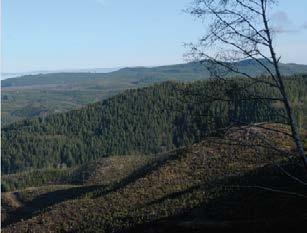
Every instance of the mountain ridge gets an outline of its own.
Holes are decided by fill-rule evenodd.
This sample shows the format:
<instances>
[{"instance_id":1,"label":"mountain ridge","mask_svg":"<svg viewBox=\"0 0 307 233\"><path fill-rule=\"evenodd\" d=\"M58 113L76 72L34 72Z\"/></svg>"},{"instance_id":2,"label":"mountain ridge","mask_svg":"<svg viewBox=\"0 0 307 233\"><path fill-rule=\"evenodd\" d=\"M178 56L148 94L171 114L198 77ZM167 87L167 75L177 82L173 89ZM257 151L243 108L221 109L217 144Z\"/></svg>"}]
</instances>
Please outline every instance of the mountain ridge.
<instances>
[{"instance_id":1,"label":"mountain ridge","mask_svg":"<svg viewBox=\"0 0 307 233\"><path fill-rule=\"evenodd\" d=\"M125 67L116 69L111 68L111 71L106 73L102 72L101 73L89 72L55 72L43 74L25 75L21 77L8 79L1 81L3 87L9 87L18 79L22 79L41 76L41 78L48 78L50 74L55 76L59 76L59 74L74 75L79 76L84 74L84 79L93 78L108 78L109 74L119 73L123 75L122 73L127 71L132 72L152 72L156 73L159 72L172 73L180 74L188 71L192 69L195 73L201 71L207 77L203 77L203 79L207 79L210 76L206 69L208 62L204 61L201 65L199 62L193 62L177 64L169 65L155 66L151 67L149 66L145 66ZM263 69L260 64L252 59L248 59L237 62L230 63L238 67L239 70L243 68L244 71L253 76L261 75L266 73L265 69ZM302 64L290 63L280 63L281 73L285 75L292 75L296 73L307 73L307 65ZM259 61L265 64L271 66L265 59L259 59ZM33 85L33 83L28 83L23 80L23 85ZM253 67L249 67L245 70L245 66L255 66ZM158 81L159 81L159 77L156 77ZM18 86L18 83L13 86ZM102 74L98 76L96 74ZM193 78L190 79L193 80ZM70 80L73 81L73 79Z\"/></svg>"}]
</instances>

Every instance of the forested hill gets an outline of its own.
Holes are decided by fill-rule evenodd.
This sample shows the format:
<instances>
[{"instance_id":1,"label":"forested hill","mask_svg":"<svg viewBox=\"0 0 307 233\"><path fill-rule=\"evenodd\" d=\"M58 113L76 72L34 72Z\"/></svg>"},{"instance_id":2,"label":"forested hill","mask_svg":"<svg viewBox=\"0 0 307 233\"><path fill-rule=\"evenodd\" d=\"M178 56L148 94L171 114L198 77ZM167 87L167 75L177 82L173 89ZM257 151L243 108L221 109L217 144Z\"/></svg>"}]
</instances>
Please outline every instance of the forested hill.
<instances>
[{"instance_id":1,"label":"forested hill","mask_svg":"<svg viewBox=\"0 0 307 233\"><path fill-rule=\"evenodd\" d=\"M232 79L226 84L221 82L218 93L214 88L212 81L200 81L189 84L185 84L173 82L167 82L140 89L127 90L123 93L98 103L89 105L81 109L65 113L50 115L44 118L35 118L11 124L2 129L2 173L12 173L32 168L39 168L63 166L72 166L105 156L135 154L141 153L152 154L200 141L205 136L218 128L228 126L235 118L238 122L251 123L249 122L268 121L281 122L277 103L269 102L259 102L243 100L239 101L237 96L244 97L245 93L233 92L233 85L240 91L240 87L249 85L248 80ZM307 80L301 77L293 77L286 80L292 102L297 109L301 109L306 98ZM276 95L272 89L259 86L255 86L250 91L258 94L262 93L267 96ZM297 118L301 123L305 119L303 115L296 113ZM215 96L219 99L228 99L231 101L212 101ZM203 97L210 96L210 100Z\"/></svg>"},{"instance_id":2,"label":"forested hill","mask_svg":"<svg viewBox=\"0 0 307 233\"><path fill-rule=\"evenodd\" d=\"M29 75L17 78L13 78L1 81L1 92L2 107L1 111L2 123L2 127L13 122L37 116L45 116L54 113L64 112L81 108L86 105L100 101L120 93L127 89L136 88L147 86L165 81L183 81L206 80L210 76L206 67L206 63L202 64L193 62L191 63L153 67L142 67L126 68L110 73L56 73ZM251 60L245 60L238 63L231 64L237 67L239 71L254 76L264 73L265 71L259 64ZM290 75L300 73L307 73L307 65L287 64L280 64L281 74ZM237 76L233 73L228 76Z\"/></svg>"},{"instance_id":3,"label":"forested hill","mask_svg":"<svg viewBox=\"0 0 307 233\"><path fill-rule=\"evenodd\" d=\"M185 81L200 80L209 78L209 74L206 62L203 64L196 62L189 63L163 66L151 67L137 67L125 68L109 73L55 73L31 75L26 75L21 77L2 80L1 83L2 87L13 87L15 88L29 86L59 85L63 86L67 85L72 86L93 85L97 84L104 79L113 80L113 82L126 80L136 84L157 82L170 80ZM266 73L263 67L256 62L250 59L231 64L240 71L248 74L252 76L257 76ZM307 65L303 65L290 63L288 64L280 63L280 70L283 75L290 75L303 73L307 73ZM264 60L262 60L269 68L271 66ZM230 73L229 76L234 76L234 73Z\"/></svg>"}]
</instances>

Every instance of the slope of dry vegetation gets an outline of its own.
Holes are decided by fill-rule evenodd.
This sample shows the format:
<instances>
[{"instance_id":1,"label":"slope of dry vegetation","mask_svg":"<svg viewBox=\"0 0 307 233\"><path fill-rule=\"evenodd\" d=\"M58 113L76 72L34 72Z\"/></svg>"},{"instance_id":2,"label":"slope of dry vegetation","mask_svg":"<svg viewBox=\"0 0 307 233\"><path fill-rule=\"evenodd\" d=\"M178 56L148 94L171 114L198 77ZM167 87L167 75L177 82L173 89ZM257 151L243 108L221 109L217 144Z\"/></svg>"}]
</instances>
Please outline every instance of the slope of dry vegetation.
<instances>
[{"instance_id":1,"label":"slope of dry vegetation","mask_svg":"<svg viewBox=\"0 0 307 233\"><path fill-rule=\"evenodd\" d=\"M16 216L5 223L6 227L2 232L117 232L121 231L142 232L200 232L205 229L218 230L229 230L240 229L254 223L256 230L260 225L262 230L277 225L298 226L306 221L307 187L287 175L287 171L306 182L305 174L294 160L290 161L280 154L282 149L285 155L291 152L292 143L284 134L271 131L265 131L256 127L245 127L240 129L230 129L225 134L209 138L200 143L164 154L140 164L135 156L122 158L114 157L108 162L101 160L96 167L92 164L86 166L90 172L84 186L70 187L66 189L47 192L42 194L38 192L36 197L27 197L27 205L30 209L38 200L45 205L23 215L21 209L11 212L11 216ZM126 171L125 166L130 167L134 162L140 165ZM285 126L275 125L275 129L287 131ZM275 145L274 150L268 148L268 143ZM109 164L119 164L119 167L113 166ZM109 182L98 182L101 180L109 180ZM262 224L265 219L267 225ZM26 197L27 193L20 196Z\"/></svg>"}]
</instances>

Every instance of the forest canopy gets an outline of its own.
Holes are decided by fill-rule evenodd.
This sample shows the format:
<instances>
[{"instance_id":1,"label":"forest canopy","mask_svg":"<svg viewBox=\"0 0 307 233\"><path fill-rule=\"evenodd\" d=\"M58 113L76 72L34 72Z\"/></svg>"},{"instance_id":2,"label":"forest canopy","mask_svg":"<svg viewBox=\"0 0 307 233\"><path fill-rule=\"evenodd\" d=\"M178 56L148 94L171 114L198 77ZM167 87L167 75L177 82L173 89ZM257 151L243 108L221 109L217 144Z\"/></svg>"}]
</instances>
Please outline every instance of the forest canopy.
<instances>
[{"instance_id":1,"label":"forest canopy","mask_svg":"<svg viewBox=\"0 0 307 233\"><path fill-rule=\"evenodd\" d=\"M154 154L197 142L218 129L234 124L246 124L258 122L286 122L280 115L283 110L275 100L259 100L246 97L257 94L274 97L277 93L271 88L264 85L251 85L248 79L235 78L219 83L218 89L213 87L217 81L198 81L190 83L166 82L149 87L137 89L132 89L103 101L71 112L55 114L44 117L39 117L14 123L2 129L2 174L13 173L34 168L70 167L102 157L114 155L143 154ZM307 101L307 76L298 75L285 78L288 92L295 111L296 117L301 128L306 122L306 110L303 103ZM249 87L247 93L245 87Z\"/></svg>"}]
</instances>

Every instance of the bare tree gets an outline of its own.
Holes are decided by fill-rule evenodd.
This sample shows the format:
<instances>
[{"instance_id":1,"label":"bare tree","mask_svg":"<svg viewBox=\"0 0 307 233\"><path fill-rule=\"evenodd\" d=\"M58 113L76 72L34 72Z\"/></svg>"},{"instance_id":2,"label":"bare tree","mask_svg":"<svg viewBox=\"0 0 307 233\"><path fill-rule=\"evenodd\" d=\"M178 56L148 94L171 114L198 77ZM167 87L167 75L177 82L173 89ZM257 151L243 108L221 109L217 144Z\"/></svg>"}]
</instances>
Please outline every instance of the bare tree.
<instances>
[{"instance_id":1,"label":"bare tree","mask_svg":"<svg viewBox=\"0 0 307 233\"><path fill-rule=\"evenodd\" d=\"M231 75L243 76L251 80L253 84L267 85L277 90L279 94L279 98L266 96L253 96L254 99L269 99L281 102L284 108L285 117L291 128L291 136L295 143L298 157L301 159L307 170L307 158L305 154L303 144L298 131L296 122L291 104L288 96L283 78L281 74L279 65L280 57L276 54L273 42L273 35L277 32L271 25L268 14L268 10L277 3L273 0L194 0L192 7L188 12L208 23L208 28L205 34L200 40L198 44L191 44L191 55L207 65L210 72L213 77L224 81ZM239 69L235 64L244 59L249 59L262 69L267 78L254 76L249 72Z\"/></svg>"}]
</instances>

